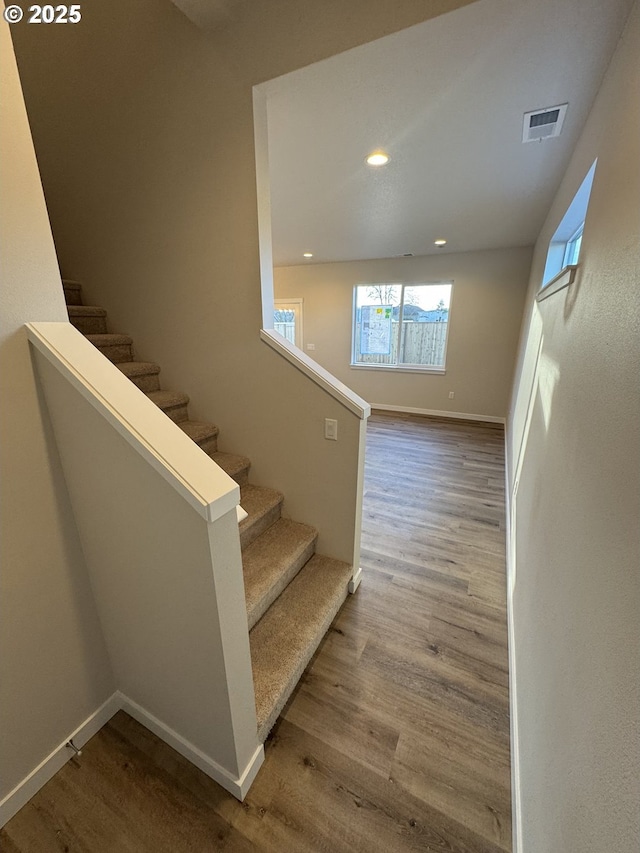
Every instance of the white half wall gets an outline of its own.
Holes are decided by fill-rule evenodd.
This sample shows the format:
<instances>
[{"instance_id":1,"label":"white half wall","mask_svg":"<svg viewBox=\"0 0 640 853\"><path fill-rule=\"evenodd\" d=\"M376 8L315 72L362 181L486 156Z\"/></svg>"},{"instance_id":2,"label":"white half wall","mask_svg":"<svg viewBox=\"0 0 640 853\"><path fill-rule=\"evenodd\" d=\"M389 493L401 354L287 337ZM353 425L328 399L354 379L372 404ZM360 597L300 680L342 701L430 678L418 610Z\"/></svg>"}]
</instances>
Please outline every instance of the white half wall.
<instances>
[{"instance_id":1,"label":"white half wall","mask_svg":"<svg viewBox=\"0 0 640 853\"><path fill-rule=\"evenodd\" d=\"M118 689L163 732L169 732L173 743L184 743L209 766L217 768L217 780L232 792L259 749L236 506L240 488L192 440L74 329L64 324L70 335L54 337L56 329L36 324L35 328L57 342L55 351L38 340L35 360L51 416L99 614ZM69 352L75 356L74 382L68 377ZM207 487L212 497L209 503L204 495Z\"/></svg>"}]
</instances>

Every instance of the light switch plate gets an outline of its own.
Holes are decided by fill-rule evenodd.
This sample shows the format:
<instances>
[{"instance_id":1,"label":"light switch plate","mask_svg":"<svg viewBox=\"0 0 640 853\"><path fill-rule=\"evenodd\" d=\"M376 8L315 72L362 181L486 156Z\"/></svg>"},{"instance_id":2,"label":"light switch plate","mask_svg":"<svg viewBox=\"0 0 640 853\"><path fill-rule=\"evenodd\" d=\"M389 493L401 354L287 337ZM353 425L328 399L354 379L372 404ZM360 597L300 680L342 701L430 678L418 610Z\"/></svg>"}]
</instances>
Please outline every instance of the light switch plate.
<instances>
[{"instance_id":1,"label":"light switch plate","mask_svg":"<svg viewBox=\"0 0 640 853\"><path fill-rule=\"evenodd\" d=\"M331 440L337 440L338 424L337 420L333 419L325 418L325 438Z\"/></svg>"}]
</instances>

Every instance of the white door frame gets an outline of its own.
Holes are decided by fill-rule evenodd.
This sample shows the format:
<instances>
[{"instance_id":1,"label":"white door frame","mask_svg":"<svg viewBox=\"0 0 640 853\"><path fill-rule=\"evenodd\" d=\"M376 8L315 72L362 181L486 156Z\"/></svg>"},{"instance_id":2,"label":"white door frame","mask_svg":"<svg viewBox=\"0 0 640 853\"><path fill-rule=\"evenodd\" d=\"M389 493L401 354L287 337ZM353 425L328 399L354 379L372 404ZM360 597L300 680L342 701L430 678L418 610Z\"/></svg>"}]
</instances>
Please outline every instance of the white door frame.
<instances>
[{"instance_id":1,"label":"white door frame","mask_svg":"<svg viewBox=\"0 0 640 853\"><path fill-rule=\"evenodd\" d=\"M298 297L296 298L290 298L274 299L274 310L290 310L294 312L295 318L295 344L298 348L303 349L303 299Z\"/></svg>"}]
</instances>

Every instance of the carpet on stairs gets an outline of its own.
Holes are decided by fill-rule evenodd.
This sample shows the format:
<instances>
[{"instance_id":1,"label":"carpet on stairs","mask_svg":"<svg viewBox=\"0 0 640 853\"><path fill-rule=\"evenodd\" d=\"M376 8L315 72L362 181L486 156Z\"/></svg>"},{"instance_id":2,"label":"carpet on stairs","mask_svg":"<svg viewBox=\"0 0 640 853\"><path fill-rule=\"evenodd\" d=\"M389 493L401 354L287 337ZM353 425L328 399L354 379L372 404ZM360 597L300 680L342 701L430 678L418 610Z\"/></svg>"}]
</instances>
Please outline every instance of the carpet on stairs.
<instances>
[{"instance_id":1,"label":"carpet on stairs","mask_svg":"<svg viewBox=\"0 0 640 853\"><path fill-rule=\"evenodd\" d=\"M161 388L160 367L156 363L136 360L132 338L128 335L108 332L106 309L83 305L81 284L66 279L63 283L70 320L103 354L208 455L240 485L242 506L248 516L239 526L259 740L265 740L346 597L353 569L346 563L315 553L318 532L312 527L282 517L284 496L278 491L249 483L250 459L241 455L226 453L218 449L218 428L215 424L189 420L188 394Z\"/></svg>"}]
</instances>

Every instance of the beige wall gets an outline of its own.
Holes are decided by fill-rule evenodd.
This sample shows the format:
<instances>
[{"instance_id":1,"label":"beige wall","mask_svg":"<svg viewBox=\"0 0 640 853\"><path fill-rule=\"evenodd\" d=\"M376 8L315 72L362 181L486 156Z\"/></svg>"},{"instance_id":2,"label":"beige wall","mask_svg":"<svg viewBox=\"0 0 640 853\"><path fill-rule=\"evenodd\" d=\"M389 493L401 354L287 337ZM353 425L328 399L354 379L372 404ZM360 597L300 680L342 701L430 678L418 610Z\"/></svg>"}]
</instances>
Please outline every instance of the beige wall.
<instances>
[{"instance_id":1,"label":"beige wall","mask_svg":"<svg viewBox=\"0 0 640 853\"><path fill-rule=\"evenodd\" d=\"M226 446L253 455L258 481L271 482L286 463L288 441L303 445L326 411L319 405L305 413L301 431L290 416L289 369L257 340L260 312L251 85L461 4L454 2L350 3L350 26L343 26L342 4L278 3L276 18L269 19L269 1L246 5L254 16L247 26L209 40L197 32L167 0L93 0L80 28L15 27L13 32L56 243L64 272L86 282L88 296L107 305L115 326L134 333L141 355L161 361L166 383L191 392L194 414L219 421ZM629 82L635 50L617 59L598 104L544 231L547 241L595 154L601 158L593 193L593 216L585 235L584 273L569 302L560 294L544 310L546 353L561 365L549 428L536 415L519 494L518 574L514 610L523 766L525 852L630 850L636 731L637 674L624 650L637 648L637 543L629 539L637 527L637 396L637 296L637 163L637 95L630 96ZM20 639L21 662L2 683L11 689L52 631L59 639L38 670L46 679L28 677L19 691L23 728L8 729L14 774L35 763L59 734L52 729L71 692L89 707L86 686L76 690L78 672L91 678L92 622L67 506L56 489L60 475L47 457L44 427L37 427L29 449L11 453L12 481L39 484L36 513L23 486L13 487L10 552L19 607L1 627ZM45 278L31 279L25 297L23 280L12 275L6 296L14 307L2 317L9 324L11 369L3 378L3 410L27 448L28 419L38 415L26 353L14 331L37 307L38 319L58 319L64 309ZM308 448L318 463L308 478L309 493L322 477L330 443L335 470L343 464L338 441ZM44 694L55 703L37 742L25 740ZM542 270L540 245L535 256L534 282ZM41 575L54 579L52 600ZM16 137L23 157L30 153ZM273 415L284 406L284 420Z\"/></svg>"},{"instance_id":2,"label":"beige wall","mask_svg":"<svg viewBox=\"0 0 640 853\"><path fill-rule=\"evenodd\" d=\"M274 289L276 298L303 298L304 346L315 343L315 350L310 355L374 406L378 405L505 418L507 410L525 294L531 263L531 247L515 249L443 254L421 257L284 267L274 270ZM450 280L454 282L445 375L399 371L393 372L350 367L353 300L353 289L356 284L388 282L428 283ZM455 391L454 400L449 399L449 391Z\"/></svg>"},{"instance_id":3,"label":"beige wall","mask_svg":"<svg viewBox=\"0 0 640 853\"><path fill-rule=\"evenodd\" d=\"M519 853L597 853L607 850L629 853L638 849L640 675L639 671L640 627L640 393L640 160L639 11L636 3L625 34L610 67L536 246L515 394L509 425L511 482L519 458L521 462L513 528L515 560L511 559L512 685L516 726L521 837ZM548 243L594 158L598 158L576 282L537 305L533 301L541 280ZM525 430L530 399L530 427Z\"/></svg>"},{"instance_id":4,"label":"beige wall","mask_svg":"<svg viewBox=\"0 0 640 853\"><path fill-rule=\"evenodd\" d=\"M2 515L0 590L0 747L0 800L112 694L114 687L49 421L37 389L23 323L36 320L66 320L66 313L50 228L6 22L0 20L1 96L3 117L0 126L0 241L1 273L0 296L0 406Z\"/></svg>"},{"instance_id":5,"label":"beige wall","mask_svg":"<svg viewBox=\"0 0 640 853\"><path fill-rule=\"evenodd\" d=\"M261 317L252 84L463 4L460 0L442 0L429 4L408 0L373 8L363 0L351 4L348 25L341 6L329 9L310 2L249 4L247 15L210 37L200 32L167 0L97 0L84 10L81 26L56 28L14 27L14 42L59 257L64 274L85 283L87 300L107 307L113 329L132 333L140 357L161 363L163 386L186 391L191 397L191 417L215 421L221 429L220 448L252 458L252 482L279 488L285 493L285 513L319 527L321 549L350 560L354 550L353 510L357 490L359 425L351 414L298 374L297 370L259 340ZM341 419L339 442L327 442L322 435L325 417Z\"/></svg>"}]
</instances>

